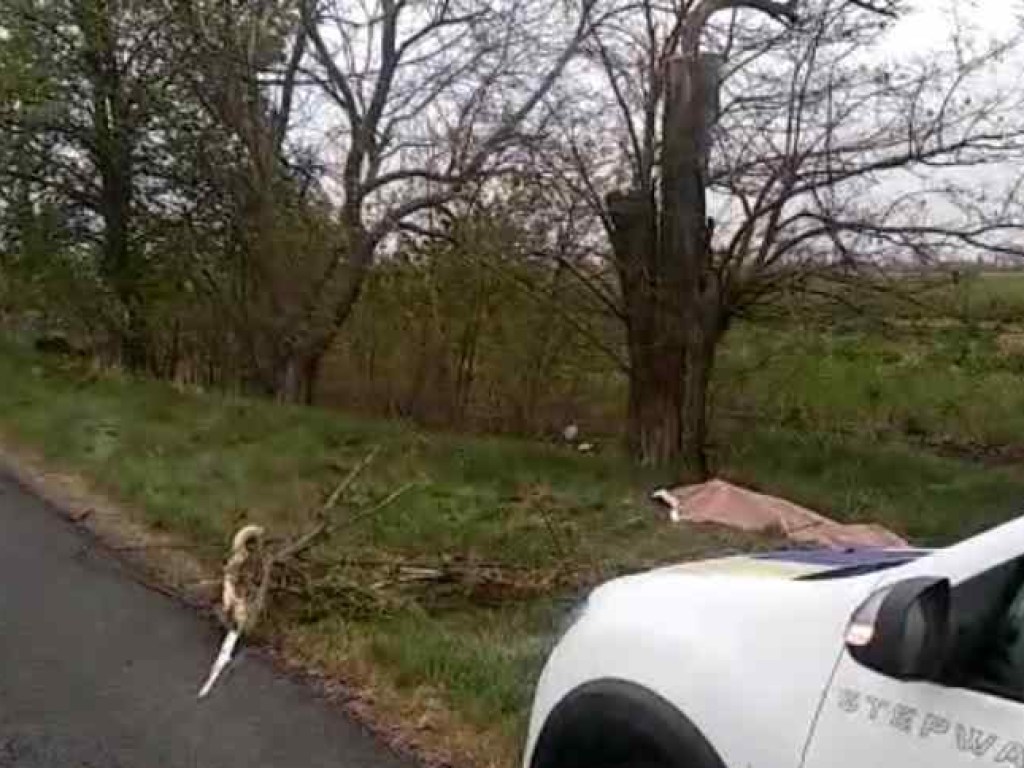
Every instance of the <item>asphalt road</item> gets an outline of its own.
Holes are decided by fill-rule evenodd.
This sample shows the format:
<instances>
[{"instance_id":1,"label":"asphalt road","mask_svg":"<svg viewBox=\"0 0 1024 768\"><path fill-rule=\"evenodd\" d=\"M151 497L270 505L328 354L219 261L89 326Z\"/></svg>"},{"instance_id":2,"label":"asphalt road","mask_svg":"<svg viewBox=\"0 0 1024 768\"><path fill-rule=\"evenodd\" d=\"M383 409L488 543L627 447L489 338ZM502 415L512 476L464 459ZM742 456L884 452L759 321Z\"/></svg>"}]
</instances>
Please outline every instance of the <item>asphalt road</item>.
<instances>
[{"instance_id":1,"label":"asphalt road","mask_svg":"<svg viewBox=\"0 0 1024 768\"><path fill-rule=\"evenodd\" d=\"M177 603L135 582L118 562L90 545L87 538L53 510L0 475L0 768L321 768L409 768L362 729L298 683L276 673L258 654L241 651L204 702L195 698L221 640L218 628Z\"/></svg>"}]
</instances>

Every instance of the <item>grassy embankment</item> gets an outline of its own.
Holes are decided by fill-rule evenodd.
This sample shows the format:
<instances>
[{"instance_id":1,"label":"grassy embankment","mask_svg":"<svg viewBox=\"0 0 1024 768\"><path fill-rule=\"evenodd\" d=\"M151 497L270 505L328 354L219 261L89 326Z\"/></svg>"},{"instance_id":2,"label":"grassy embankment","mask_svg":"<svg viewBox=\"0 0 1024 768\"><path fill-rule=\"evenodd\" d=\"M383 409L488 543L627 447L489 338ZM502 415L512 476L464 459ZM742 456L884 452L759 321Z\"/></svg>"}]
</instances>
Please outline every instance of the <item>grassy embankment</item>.
<instances>
[{"instance_id":1,"label":"grassy embankment","mask_svg":"<svg viewBox=\"0 0 1024 768\"><path fill-rule=\"evenodd\" d=\"M52 466L84 477L98 489L134 509L146 524L184 536L214 568L233 529L245 518L267 523L276 534L302 530L308 523L308 511L375 445L382 452L354 485L339 520L413 480L416 485L380 513L316 548L302 578L293 574L279 596L269 633L295 656L356 680L419 730L425 741L477 762L509 765L515 759L534 675L557 624L562 604L597 578L666 561L759 544L753 540L656 522L645 495L668 477L634 471L608 447L595 457L512 439L464 437L426 432L408 424L363 421L325 410L284 407L254 400L184 394L164 384L105 377L5 346L0 348L0 426L8 441L36 450ZM731 338L719 368L717 459L724 475L849 520L877 520L927 545L949 541L1009 516L1024 497L1024 473L1011 463L979 462L973 449L996 446L1005 452L1024 443L1024 385L1012 328L871 327L856 323L843 330L740 328ZM449 583L400 583L398 565L438 566L460 577ZM936 455L953 444L957 457Z\"/></svg>"}]
</instances>

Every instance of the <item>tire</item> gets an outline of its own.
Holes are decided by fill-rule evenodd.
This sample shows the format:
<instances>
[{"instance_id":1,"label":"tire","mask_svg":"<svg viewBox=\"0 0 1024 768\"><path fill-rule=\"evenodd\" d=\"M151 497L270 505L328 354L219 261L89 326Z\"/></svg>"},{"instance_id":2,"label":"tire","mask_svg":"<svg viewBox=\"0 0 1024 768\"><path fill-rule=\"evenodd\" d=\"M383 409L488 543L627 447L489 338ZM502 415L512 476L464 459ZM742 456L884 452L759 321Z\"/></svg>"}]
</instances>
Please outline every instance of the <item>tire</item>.
<instances>
[{"instance_id":1,"label":"tire","mask_svg":"<svg viewBox=\"0 0 1024 768\"><path fill-rule=\"evenodd\" d=\"M553 711L545 723L530 762L530 768L726 768L716 751L694 724L668 702L640 686L616 680L588 683L566 697Z\"/></svg>"}]
</instances>

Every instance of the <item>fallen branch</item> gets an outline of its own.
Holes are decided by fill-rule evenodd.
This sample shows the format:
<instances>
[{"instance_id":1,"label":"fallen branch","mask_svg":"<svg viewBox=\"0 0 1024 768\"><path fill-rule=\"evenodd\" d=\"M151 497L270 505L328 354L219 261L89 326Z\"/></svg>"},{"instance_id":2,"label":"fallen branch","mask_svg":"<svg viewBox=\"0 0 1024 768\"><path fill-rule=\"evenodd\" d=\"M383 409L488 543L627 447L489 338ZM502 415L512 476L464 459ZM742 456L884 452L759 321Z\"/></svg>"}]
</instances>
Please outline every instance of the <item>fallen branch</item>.
<instances>
[{"instance_id":1,"label":"fallen branch","mask_svg":"<svg viewBox=\"0 0 1024 768\"><path fill-rule=\"evenodd\" d=\"M577 590L591 585L593 581L589 574L582 572L569 572L564 569L550 570L515 568L479 564L423 563L395 563L386 568L389 573L372 584L371 589L377 591L393 588L422 588L443 594L447 591L478 602L497 605L511 601L527 600L565 590Z\"/></svg>"},{"instance_id":2,"label":"fallen branch","mask_svg":"<svg viewBox=\"0 0 1024 768\"><path fill-rule=\"evenodd\" d=\"M345 521L343 525L339 526L340 529L351 527L367 519L376 515L418 484L411 482L394 491L373 507L354 516Z\"/></svg>"},{"instance_id":3,"label":"fallen branch","mask_svg":"<svg viewBox=\"0 0 1024 768\"><path fill-rule=\"evenodd\" d=\"M199 694L200 699L207 695L218 677L230 661L235 647L242 634L254 629L266 606L275 568L308 549L318 540L332 531L328 521L328 513L338 502L344 493L374 459L379 451L379 447L374 447L335 488L315 515L318 521L312 529L283 545L273 553L262 555L259 570L259 579L254 591L251 584L242 583L246 575L255 576L246 571L254 554L262 553L264 530L258 526L244 526L235 536L230 557L225 567L222 607L229 629L209 675ZM370 510L346 522L350 525L382 510L413 485L410 483L387 497Z\"/></svg>"}]
</instances>

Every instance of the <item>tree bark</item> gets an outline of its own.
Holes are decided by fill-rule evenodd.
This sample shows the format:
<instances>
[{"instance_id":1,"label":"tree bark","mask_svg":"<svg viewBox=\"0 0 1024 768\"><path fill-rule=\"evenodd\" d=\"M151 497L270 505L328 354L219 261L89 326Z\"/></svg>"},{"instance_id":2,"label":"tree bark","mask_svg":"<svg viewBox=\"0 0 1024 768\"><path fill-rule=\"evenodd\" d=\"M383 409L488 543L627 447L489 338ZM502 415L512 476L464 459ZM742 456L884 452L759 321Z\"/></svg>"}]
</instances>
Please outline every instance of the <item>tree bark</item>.
<instances>
[{"instance_id":1,"label":"tree bark","mask_svg":"<svg viewBox=\"0 0 1024 768\"><path fill-rule=\"evenodd\" d=\"M274 399L282 403L309 405L314 405L317 381L319 377L323 354L319 352L296 352L286 356L282 363L278 365L273 390Z\"/></svg>"},{"instance_id":2,"label":"tree bark","mask_svg":"<svg viewBox=\"0 0 1024 768\"><path fill-rule=\"evenodd\" d=\"M629 404L627 428L627 445L631 455L639 464L651 466L670 463L678 457L682 444L681 408L683 402L685 339L682 311L678 298L679 287L671 270L665 270L661 257L655 202L652 195L638 191L608 195L607 205L611 222L611 237L625 311L629 360Z\"/></svg>"},{"instance_id":3,"label":"tree bark","mask_svg":"<svg viewBox=\"0 0 1024 768\"><path fill-rule=\"evenodd\" d=\"M610 196L607 203L612 226L612 238L625 308L630 362L628 432L628 446L632 456L642 465L669 465L682 457L696 463L692 468L703 474L708 469L703 447L707 430L704 409L710 370L701 342L699 300L709 263L709 236L705 199L705 171L708 141L707 128L708 80L702 57L672 60L667 73L663 136L661 207L659 212L652 194L637 192ZM691 396L689 386L698 388Z\"/></svg>"},{"instance_id":4,"label":"tree bark","mask_svg":"<svg viewBox=\"0 0 1024 768\"><path fill-rule=\"evenodd\" d=\"M317 387L319 382L322 363L325 353L324 351L308 354L304 362L304 404L310 406L315 405L317 400Z\"/></svg>"},{"instance_id":5,"label":"tree bark","mask_svg":"<svg viewBox=\"0 0 1024 768\"><path fill-rule=\"evenodd\" d=\"M674 344L681 347L679 447L675 454L663 458L661 464L681 457L688 468L705 480L709 470L706 453L707 431L707 395L717 339L717 292L709 284L711 261L710 223L706 213L706 177L715 86L712 74L713 59L695 54L671 60L668 67L663 131L661 236L659 273L662 277L666 300L676 303L675 320L680 329L673 335Z\"/></svg>"},{"instance_id":6,"label":"tree bark","mask_svg":"<svg viewBox=\"0 0 1024 768\"><path fill-rule=\"evenodd\" d=\"M683 445L682 408L684 397L684 357L681 343L673 344L669 350L663 342L659 344L642 334L633 337L630 342L629 405L627 441L630 453L642 466L664 466L676 460Z\"/></svg>"},{"instance_id":7,"label":"tree bark","mask_svg":"<svg viewBox=\"0 0 1024 768\"><path fill-rule=\"evenodd\" d=\"M118 55L118 42L111 9L103 3L76 5L80 25L85 34L85 59L92 92L92 129L94 136L92 157L100 179L99 212L103 222L102 269L104 277L115 293L121 315L116 326L122 362L130 371L141 371L147 369L150 359L145 302L140 290L140 277L132 242L134 175L134 132Z\"/></svg>"},{"instance_id":8,"label":"tree bark","mask_svg":"<svg viewBox=\"0 0 1024 768\"><path fill-rule=\"evenodd\" d=\"M718 346L728 327L728 316L722 302L722 298L716 286L709 286L701 295L697 309L698 315L688 337L686 356L686 371L682 417L682 430L683 436L682 457L684 464L697 474L700 480L706 480L712 475L712 469L707 452L709 432L709 395Z\"/></svg>"},{"instance_id":9,"label":"tree bark","mask_svg":"<svg viewBox=\"0 0 1024 768\"><path fill-rule=\"evenodd\" d=\"M118 146L125 138L116 139L109 155L100 156L102 187L102 216L104 224L103 258L109 282L113 286L122 314L119 331L122 361L129 370L139 372L148 369L150 354L145 300L140 291L138 270L131 241L132 217L132 175L129 146Z\"/></svg>"}]
</instances>

